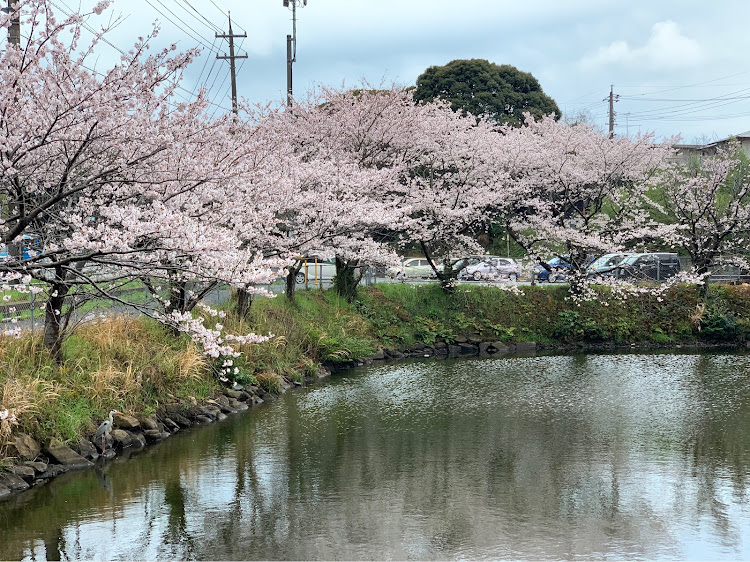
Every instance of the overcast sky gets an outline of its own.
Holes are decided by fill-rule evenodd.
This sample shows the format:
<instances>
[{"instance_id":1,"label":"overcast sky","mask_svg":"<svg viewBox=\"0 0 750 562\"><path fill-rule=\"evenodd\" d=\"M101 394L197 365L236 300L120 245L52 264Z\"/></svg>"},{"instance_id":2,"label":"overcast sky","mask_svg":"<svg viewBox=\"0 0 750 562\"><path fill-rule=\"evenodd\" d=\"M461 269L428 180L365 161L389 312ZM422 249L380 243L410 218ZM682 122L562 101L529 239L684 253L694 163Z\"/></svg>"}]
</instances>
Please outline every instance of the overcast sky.
<instances>
[{"instance_id":1,"label":"overcast sky","mask_svg":"<svg viewBox=\"0 0 750 562\"><path fill-rule=\"evenodd\" d=\"M750 130L750 0L735 0L492 0L308 0L308 6L297 9L297 61L294 66L294 93L298 98L317 85L356 86L363 78L373 85L413 85L425 68L458 59L481 58L499 64L509 64L534 75L567 117L585 113L594 124L607 128L610 85L619 99L615 105L617 135L653 132L660 138L680 134L684 143L714 140ZM283 101L286 89L286 35L292 31L291 10L278 0L115 0L109 12L126 18L110 37L112 43L125 51L137 36L148 32L151 22L158 20L163 30L158 42L175 41L182 50L201 43L205 51L189 72L184 86L192 92L205 85L221 111L229 107L229 61L216 60L216 54L228 55L228 41L215 38L215 33L228 30L227 12L231 12L234 34L246 32L249 37L236 39L237 53L249 58L237 60L239 96L254 103ZM49 0L64 11L90 5L92 0Z\"/></svg>"}]
</instances>

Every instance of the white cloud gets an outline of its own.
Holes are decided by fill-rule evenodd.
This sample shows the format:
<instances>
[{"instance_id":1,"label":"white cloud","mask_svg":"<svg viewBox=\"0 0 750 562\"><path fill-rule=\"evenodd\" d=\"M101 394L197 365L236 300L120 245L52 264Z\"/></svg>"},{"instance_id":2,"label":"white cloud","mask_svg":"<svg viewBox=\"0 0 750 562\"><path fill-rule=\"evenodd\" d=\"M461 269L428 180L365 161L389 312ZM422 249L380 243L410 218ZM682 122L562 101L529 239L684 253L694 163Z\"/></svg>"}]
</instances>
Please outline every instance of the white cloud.
<instances>
[{"instance_id":1,"label":"white cloud","mask_svg":"<svg viewBox=\"0 0 750 562\"><path fill-rule=\"evenodd\" d=\"M608 65L618 64L626 66L645 68L653 70L665 70L690 67L703 62L706 58L700 45L697 41L686 36L681 33L678 25L672 21L663 21L653 25L649 39L642 47L632 48L624 41L616 41L605 47L601 47L595 54L585 56L580 63L581 67L586 70Z\"/></svg>"}]
</instances>

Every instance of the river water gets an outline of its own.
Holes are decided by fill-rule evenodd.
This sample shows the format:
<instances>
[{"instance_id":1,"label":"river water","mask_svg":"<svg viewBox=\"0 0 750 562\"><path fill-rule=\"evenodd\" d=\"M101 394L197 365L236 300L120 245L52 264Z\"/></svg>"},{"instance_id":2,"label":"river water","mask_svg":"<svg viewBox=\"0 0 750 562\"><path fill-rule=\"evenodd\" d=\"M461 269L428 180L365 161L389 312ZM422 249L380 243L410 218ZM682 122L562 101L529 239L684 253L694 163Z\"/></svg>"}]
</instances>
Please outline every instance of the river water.
<instances>
[{"instance_id":1,"label":"river water","mask_svg":"<svg viewBox=\"0 0 750 562\"><path fill-rule=\"evenodd\" d=\"M750 559L750 355L671 353L519 357L502 359L412 362L357 369L323 384L289 393L277 402L171 438L136 455L73 474L0 503L0 559L213 559L398 559Z\"/></svg>"}]
</instances>

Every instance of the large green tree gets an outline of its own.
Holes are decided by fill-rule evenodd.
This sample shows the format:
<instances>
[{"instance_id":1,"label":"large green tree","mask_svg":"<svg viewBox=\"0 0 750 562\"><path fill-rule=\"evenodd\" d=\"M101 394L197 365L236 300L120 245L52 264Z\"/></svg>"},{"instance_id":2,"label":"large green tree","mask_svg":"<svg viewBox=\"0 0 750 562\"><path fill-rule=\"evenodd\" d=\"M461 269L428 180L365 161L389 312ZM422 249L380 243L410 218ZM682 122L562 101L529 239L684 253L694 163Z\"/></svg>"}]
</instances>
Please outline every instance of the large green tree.
<instances>
[{"instance_id":1,"label":"large green tree","mask_svg":"<svg viewBox=\"0 0 750 562\"><path fill-rule=\"evenodd\" d=\"M523 121L523 112L530 112L536 119L549 114L554 114L558 120L562 115L555 101L544 93L538 81L532 74L521 71L510 65L498 65L483 59L455 60L443 66L431 66L417 79L414 94L416 100L430 100L441 98L451 103L454 111L463 111L476 115L487 115L500 124L508 123L520 125Z\"/></svg>"}]
</instances>

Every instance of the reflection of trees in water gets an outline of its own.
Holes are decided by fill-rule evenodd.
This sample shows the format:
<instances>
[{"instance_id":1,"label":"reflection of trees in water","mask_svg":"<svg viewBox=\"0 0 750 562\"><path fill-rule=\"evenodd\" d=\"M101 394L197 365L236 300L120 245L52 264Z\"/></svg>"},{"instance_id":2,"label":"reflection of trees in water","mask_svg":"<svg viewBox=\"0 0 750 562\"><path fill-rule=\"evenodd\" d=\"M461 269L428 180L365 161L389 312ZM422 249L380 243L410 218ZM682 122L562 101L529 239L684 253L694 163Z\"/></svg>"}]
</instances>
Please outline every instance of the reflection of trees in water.
<instances>
[{"instance_id":1,"label":"reflection of trees in water","mask_svg":"<svg viewBox=\"0 0 750 562\"><path fill-rule=\"evenodd\" d=\"M107 505L109 497L107 490L101 486L94 471L86 471L79 473L64 474L48 484L25 492L0 503L0 528L3 536L0 542L0 559L20 559L24 557L39 557L50 560L60 560L62 556L69 559L81 559L82 549L75 528L81 514L90 512L93 506ZM40 552L40 544L44 544L44 552ZM71 524L71 513L74 520Z\"/></svg>"},{"instance_id":2,"label":"reflection of trees in water","mask_svg":"<svg viewBox=\"0 0 750 562\"><path fill-rule=\"evenodd\" d=\"M168 513L167 528L163 537L163 544L177 546L180 553L186 558L192 558L195 551L194 544L194 539L189 535L186 520L186 492L179 479L170 478L165 482L164 493L164 503L168 509Z\"/></svg>"},{"instance_id":3,"label":"reflection of trees in water","mask_svg":"<svg viewBox=\"0 0 750 562\"><path fill-rule=\"evenodd\" d=\"M664 427L669 424L690 424L693 407L669 402L694 396L693 381L668 381L660 391L677 397L660 396L635 413L633 404L621 404L605 428L596 428L598 416L589 417L574 403L552 412L535 412L533 416L498 417L494 412L467 416L448 409L428 427L422 420L407 420L408 432L389 424L388 414L367 409L355 414L349 409L328 411L332 421L312 437L314 455L306 456L295 452L294 424L289 425L289 463L301 467L289 469L291 495L303 495L315 506L314 496L325 497L327 488L341 496L336 506L350 514L342 524L350 529L368 518L368 504L378 502L367 494L375 489L401 508L391 511L395 520L402 523L415 513L437 514L427 534L433 549L451 548L453 537L464 544L470 534L478 544L496 541L499 535L521 540L530 525L547 526L568 544L568 553L589 552L612 542L628 545L625 553L670 551L679 518L691 519L679 497L711 493L711 487L689 479L679 458L674 456L690 427ZM318 532L329 531L341 519L324 505L312 511L319 523ZM664 404L671 409L666 419L656 420L643 432L633 425L653 415ZM587 375L579 373L578 390L586 393ZM664 454L653 466L648 455L661 449ZM635 378L626 391L644 384ZM662 464L675 472L660 474ZM485 505L477 508L476 497L484 498ZM313 490L307 481L314 480L319 487ZM579 531L571 537L569 532L572 527ZM355 528L349 538L360 536ZM577 367L586 364L578 357Z\"/></svg>"},{"instance_id":4,"label":"reflection of trees in water","mask_svg":"<svg viewBox=\"0 0 750 562\"><path fill-rule=\"evenodd\" d=\"M750 462L750 393L747 380L750 369L750 357L746 355L706 355L700 356L694 372L696 399L701 405L693 422L692 433L683 445L683 457L689 469L689 476L697 488L693 505L685 507L691 509L695 520L707 515L715 533L719 535L725 544L741 544L741 531L732 520L733 511L732 504L746 504L748 499L747 478Z\"/></svg>"},{"instance_id":5,"label":"reflection of trees in water","mask_svg":"<svg viewBox=\"0 0 750 562\"><path fill-rule=\"evenodd\" d=\"M730 549L741 549L738 526L748 523L736 513L747 500L750 411L744 357L703 356L685 360L641 358L573 357L499 361L418 364L411 375L407 364L394 376L387 369L297 393L270 407L169 440L129 462L108 464L106 473L83 472L11 500L10 507L0 504L0 528L8 530L0 547L0 558L15 559L44 543L48 556L85 557L99 540L113 541L112 530L137 529L138 543L102 551L114 556L215 559L244 558L358 558L379 555L392 558L509 557L568 557L613 553L626 557L681 556L675 536L683 526L701 521L706 533ZM678 377L665 371L675 362L684 368ZM102 520L99 532L87 524Z\"/></svg>"},{"instance_id":6,"label":"reflection of trees in water","mask_svg":"<svg viewBox=\"0 0 750 562\"><path fill-rule=\"evenodd\" d=\"M63 556L69 559L110 557L119 552L120 558L143 559L149 551L155 556L177 559L188 558L200 548L196 547L196 529L202 534L204 528L191 526L191 522L204 516L200 508L196 508L206 490L200 490L201 474L211 468L194 460L198 458L213 458L216 465L232 458L227 442L232 431L216 432L224 427L216 425L173 437L161 444L133 455L133 459L123 462L115 461L87 471L66 474L41 487L13 497L0 505L0 528L4 529L0 544L0 559L19 559L39 550L39 542L45 543L48 559ZM118 543L119 529L126 531L139 530L138 539L131 544ZM136 515L128 506L140 506L141 515ZM218 457L217 450L224 456Z\"/></svg>"}]
</instances>

